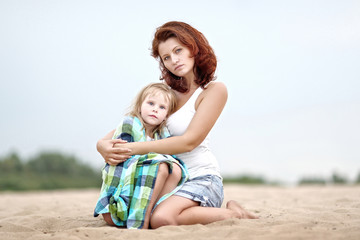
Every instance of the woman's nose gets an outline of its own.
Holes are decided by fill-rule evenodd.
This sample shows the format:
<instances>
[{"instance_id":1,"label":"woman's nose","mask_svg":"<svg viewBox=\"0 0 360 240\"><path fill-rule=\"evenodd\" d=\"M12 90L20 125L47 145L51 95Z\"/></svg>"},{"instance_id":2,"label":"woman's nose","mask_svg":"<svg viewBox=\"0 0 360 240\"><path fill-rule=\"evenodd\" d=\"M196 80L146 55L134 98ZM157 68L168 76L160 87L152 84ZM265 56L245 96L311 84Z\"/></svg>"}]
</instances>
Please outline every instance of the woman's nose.
<instances>
[{"instance_id":1,"label":"woman's nose","mask_svg":"<svg viewBox=\"0 0 360 240\"><path fill-rule=\"evenodd\" d=\"M179 58L174 56L173 58L172 56L172 60L174 64L178 63L179 62Z\"/></svg>"}]
</instances>

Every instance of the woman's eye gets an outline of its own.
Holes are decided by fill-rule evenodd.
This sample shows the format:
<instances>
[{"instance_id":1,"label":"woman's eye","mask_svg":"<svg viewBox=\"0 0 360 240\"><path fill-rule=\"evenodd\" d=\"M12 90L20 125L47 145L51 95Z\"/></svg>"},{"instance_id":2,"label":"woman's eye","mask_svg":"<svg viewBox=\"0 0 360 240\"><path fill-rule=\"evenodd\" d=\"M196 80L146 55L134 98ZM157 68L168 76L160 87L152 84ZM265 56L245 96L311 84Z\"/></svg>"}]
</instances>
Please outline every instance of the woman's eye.
<instances>
[{"instance_id":1,"label":"woman's eye","mask_svg":"<svg viewBox=\"0 0 360 240\"><path fill-rule=\"evenodd\" d=\"M183 49L179 48L174 51L177 53L178 53Z\"/></svg>"},{"instance_id":2,"label":"woman's eye","mask_svg":"<svg viewBox=\"0 0 360 240\"><path fill-rule=\"evenodd\" d=\"M167 56L163 58L163 61L165 61L169 59L169 57Z\"/></svg>"}]
</instances>

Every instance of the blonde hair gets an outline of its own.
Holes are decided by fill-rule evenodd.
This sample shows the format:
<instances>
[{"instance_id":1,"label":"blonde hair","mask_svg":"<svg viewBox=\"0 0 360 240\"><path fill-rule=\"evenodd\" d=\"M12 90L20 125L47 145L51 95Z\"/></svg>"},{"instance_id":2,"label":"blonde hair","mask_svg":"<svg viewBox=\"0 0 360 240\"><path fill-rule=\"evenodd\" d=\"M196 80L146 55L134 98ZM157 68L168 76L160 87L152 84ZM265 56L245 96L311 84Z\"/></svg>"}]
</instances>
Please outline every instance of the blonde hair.
<instances>
[{"instance_id":1,"label":"blonde hair","mask_svg":"<svg viewBox=\"0 0 360 240\"><path fill-rule=\"evenodd\" d=\"M144 101L146 97L154 95L160 93L164 95L165 99L167 99L168 103L168 112L166 118L175 112L177 104L176 101L176 97L175 93L171 90L169 86L163 83L151 83L143 88L137 95L133 102L127 115L131 116L136 117L142 122L143 126L145 126L144 120L141 116L141 106ZM166 121L164 121L156 127L154 128L153 133L154 133L161 130L166 125Z\"/></svg>"}]
</instances>

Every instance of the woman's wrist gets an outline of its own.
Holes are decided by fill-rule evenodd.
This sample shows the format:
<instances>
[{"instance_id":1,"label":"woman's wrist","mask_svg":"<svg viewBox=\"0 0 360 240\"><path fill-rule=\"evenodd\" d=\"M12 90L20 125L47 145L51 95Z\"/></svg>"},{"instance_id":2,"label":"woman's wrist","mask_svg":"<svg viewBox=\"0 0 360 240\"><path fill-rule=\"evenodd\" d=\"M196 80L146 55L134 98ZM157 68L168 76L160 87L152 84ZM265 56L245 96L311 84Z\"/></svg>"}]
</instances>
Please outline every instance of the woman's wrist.
<instances>
[{"instance_id":1,"label":"woman's wrist","mask_svg":"<svg viewBox=\"0 0 360 240\"><path fill-rule=\"evenodd\" d=\"M103 156L104 156L104 141L105 141L104 139L100 139L100 141L99 139L96 145L96 148L99 153Z\"/></svg>"}]
</instances>

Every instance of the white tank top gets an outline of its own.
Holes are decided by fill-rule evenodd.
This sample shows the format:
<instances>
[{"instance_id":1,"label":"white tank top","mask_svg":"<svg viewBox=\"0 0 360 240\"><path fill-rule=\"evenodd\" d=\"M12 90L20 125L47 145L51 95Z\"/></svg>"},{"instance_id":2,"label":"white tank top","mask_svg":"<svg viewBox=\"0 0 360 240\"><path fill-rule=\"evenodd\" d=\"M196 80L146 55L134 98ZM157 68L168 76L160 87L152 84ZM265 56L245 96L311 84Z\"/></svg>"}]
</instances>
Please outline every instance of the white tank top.
<instances>
[{"instance_id":1,"label":"white tank top","mask_svg":"<svg viewBox=\"0 0 360 240\"><path fill-rule=\"evenodd\" d=\"M209 136L206 136L203 142L197 147L191 151L186 153L176 154L186 165L189 171L190 179L192 179L196 177L210 174L211 175L215 175L221 177L218 163L215 157L211 151L209 147ZM182 107L168 118L167 122L167 126L172 136L180 136L184 134L196 112L195 107L195 103L198 97L203 90L200 86Z\"/></svg>"}]
</instances>

